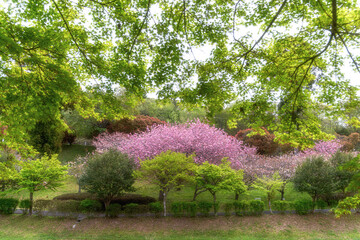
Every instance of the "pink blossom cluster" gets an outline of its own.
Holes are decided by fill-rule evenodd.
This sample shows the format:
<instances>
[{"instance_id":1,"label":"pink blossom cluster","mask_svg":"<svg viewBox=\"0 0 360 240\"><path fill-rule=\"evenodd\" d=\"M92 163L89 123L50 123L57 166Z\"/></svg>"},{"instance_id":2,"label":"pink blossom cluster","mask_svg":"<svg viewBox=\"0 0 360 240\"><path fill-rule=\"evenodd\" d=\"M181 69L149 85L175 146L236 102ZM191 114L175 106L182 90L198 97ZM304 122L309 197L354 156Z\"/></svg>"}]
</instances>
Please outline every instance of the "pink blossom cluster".
<instances>
[{"instance_id":1,"label":"pink blossom cluster","mask_svg":"<svg viewBox=\"0 0 360 240\"><path fill-rule=\"evenodd\" d=\"M222 130L196 120L196 121L183 124L167 125L159 125L147 130L146 132L129 135L118 133L109 134L105 133L97 137L93 143L99 152L103 151L110 148L114 148L133 157L136 161L154 157L162 152L169 150L185 153L189 155L195 153L195 163L201 163L205 161L215 164L220 164L222 158L227 157L231 162L233 167L237 169L244 168L243 161L256 155L256 148L245 146L242 142L227 134Z\"/></svg>"},{"instance_id":2,"label":"pink blossom cluster","mask_svg":"<svg viewBox=\"0 0 360 240\"><path fill-rule=\"evenodd\" d=\"M300 155L307 156L321 155L322 156L326 158L334 154L338 151L339 151L342 146L339 140L333 140L329 141L321 141L317 142L313 148L309 148L300 153Z\"/></svg>"}]
</instances>

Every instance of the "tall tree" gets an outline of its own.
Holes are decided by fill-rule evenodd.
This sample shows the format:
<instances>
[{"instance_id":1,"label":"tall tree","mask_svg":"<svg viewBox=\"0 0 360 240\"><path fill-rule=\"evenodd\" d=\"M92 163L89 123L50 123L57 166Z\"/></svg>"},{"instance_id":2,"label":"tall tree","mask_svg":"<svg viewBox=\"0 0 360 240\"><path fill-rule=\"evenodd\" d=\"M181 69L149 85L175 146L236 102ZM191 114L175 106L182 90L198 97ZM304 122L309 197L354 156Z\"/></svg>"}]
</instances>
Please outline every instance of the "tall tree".
<instances>
[{"instance_id":1,"label":"tall tree","mask_svg":"<svg viewBox=\"0 0 360 240\"><path fill-rule=\"evenodd\" d=\"M26 145L29 131L41 120L50 116L60 119L60 108L73 107L85 116L121 118L130 112L124 105L115 104L114 85L125 89L126 105L133 105L155 87L159 90L158 97L179 100L190 105L199 104L205 107L209 115L213 115L231 103L234 120L252 115L254 119L251 128L258 128L270 124L279 142L289 142L298 147L304 147L313 144L313 140L331 138L321 130L319 120L312 112L317 110L314 103L321 102L333 109L332 114L342 111L341 100L356 101L356 90L343 78L342 65L349 60L355 70L359 71L357 52L352 50L358 48L360 9L356 0L269 0L239 1L231 0L211 2L203 0L184 0L164 1L158 0L110 1L84 0L74 1L42 0L38 1L24 0L5 1L0 10L0 96L1 122L8 126L5 142L9 145L19 144ZM195 50L205 46L212 46L210 57L201 61ZM260 30L259 36L245 29L249 26ZM103 103L101 111L95 113L94 108L98 102ZM85 88L91 93L92 99L81 90ZM281 98L283 104L281 108L275 107Z\"/></svg>"}]
</instances>

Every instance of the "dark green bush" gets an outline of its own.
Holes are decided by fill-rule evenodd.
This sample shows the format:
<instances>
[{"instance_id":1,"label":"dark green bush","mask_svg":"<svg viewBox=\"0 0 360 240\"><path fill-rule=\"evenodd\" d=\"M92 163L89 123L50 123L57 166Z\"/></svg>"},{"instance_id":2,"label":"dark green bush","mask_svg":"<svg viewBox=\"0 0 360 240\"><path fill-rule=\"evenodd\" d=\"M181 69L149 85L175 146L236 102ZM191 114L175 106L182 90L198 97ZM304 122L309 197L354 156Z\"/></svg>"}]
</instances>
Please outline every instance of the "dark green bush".
<instances>
[{"instance_id":1,"label":"dark green bush","mask_svg":"<svg viewBox=\"0 0 360 240\"><path fill-rule=\"evenodd\" d=\"M18 199L10 198L0 198L0 214L13 214L16 209L17 205L18 205L19 201Z\"/></svg>"},{"instance_id":2,"label":"dark green bush","mask_svg":"<svg viewBox=\"0 0 360 240\"><path fill-rule=\"evenodd\" d=\"M99 201L90 199L85 199L80 202L80 207L81 211L86 212L98 212L104 209L102 205Z\"/></svg>"},{"instance_id":3,"label":"dark green bush","mask_svg":"<svg viewBox=\"0 0 360 240\"><path fill-rule=\"evenodd\" d=\"M250 211L251 215L261 215L263 212L265 208L265 205L263 201L259 200L251 200L249 203L250 207Z\"/></svg>"},{"instance_id":4,"label":"dark green bush","mask_svg":"<svg viewBox=\"0 0 360 240\"><path fill-rule=\"evenodd\" d=\"M136 194L127 193L120 196L115 197L111 202L112 204L116 203L121 205L125 205L131 203L143 204L144 205L154 202L156 202L156 199L152 197L147 196L143 196L138 194ZM95 194L93 194L84 192L82 193L75 193L63 194L55 197L54 200L76 200L81 201L87 199L97 200L100 201Z\"/></svg>"},{"instance_id":5,"label":"dark green bush","mask_svg":"<svg viewBox=\"0 0 360 240\"><path fill-rule=\"evenodd\" d=\"M22 210L23 214L27 214L28 213L30 208L31 202L29 199L23 199L25 200L21 200L19 204L19 208Z\"/></svg>"},{"instance_id":6,"label":"dark green bush","mask_svg":"<svg viewBox=\"0 0 360 240\"><path fill-rule=\"evenodd\" d=\"M244 216L248 214L249 214L250 210L250 202L245 200L239 200L241 201L237 201L233 202L234 209L237 216Z\"/></svg>"},{"instance_id":7,"label":"dark green bush","mask_svg":"<svg viewBox=\"0 0 360 240\"><path fill-rule=\"evenodd\" d=\"M115 218L116 217L120 214L122 210L122 206L120 204L116 204L116 203L114 204L110 204L107 210L106 209L107 215L108 216L112 218Z\"/></svg>"},{"instance_id":8,"label":"dark green bush","mask_svg":"<svg viewBox=\"0 0 360 240\"><path fill-rule=\"evenodd\" d=\"M232 212L234 207L233 203L225 203L224 206L225 216L230 216Z\"/></svg>"},{"instance_id":9,"label":"dark green bush","mask_svg":"<svg viewBox=\"0 0 360 240\"><path fill-rule=\"evenodd\" d=\"M213 203L205 201L199 201L197 204L198 208L200 212L203 216L209 216L210 211L213 206Z\"/></svg>"},{"instance_id":10,"label":"dark green bush","mask_svg":"<svg viewBox=\"0 0 360 240\"><path fill-rule=\"evenodd\" d=\"M277 200L279 201L275 201L270 205L272 205L272 209L276 211L279 211L281 213L285 213L285 211L290 209L291 203L292 202L281 200Z\"/></svg>"},{"instance_id":11,"label":"dark green bush","mask_svg":"<svg viewBox=\"0 0 360 240\"><path fill-rule=\"evenodd\" d=\"M305 215L309 213L313 208L313 202L309 200L297 200L293 202L295 203L294 204L295 212L300 215Z\"/></svg>"},{"instance_id":12,"label":"dark green bush","mask_svg":"<svg viewBox=\"0 0 360 240\"><path fill-rule=\"evenodd\" d=\"M139 204L135 203L131 203L124 206L124 212L129 216L133 216L140 211L138 209Z\"/></svg>"},{"instance_id":13,"label":"dark green bush","mask_svg":"<svg viewBox=\"0 0 360 240\"><path fill-rule=\"evenodd\" d=\"M76 213L81 212L80 201L72 200L53 200L51 205L49 209L51 211L61 212L66 213Z\"/></svg>"},{"instance_id":14,"label":"dark green bush","mask_svg":"<svg viewBox=\"0 0 360 240\"><path fill-rule=\"evenodd\" d=\"M315 203L317 209L325 209L329 206L328 205L325 201L320 199L319 201L318 199Z\"/></svg>"},{"instance_id":15,"label":"dark green bush","mask_svg":"<svg viewBox=\"0 0 360 240\"><path fill-rule=\"evenodd\" d=\"M183 205L182 207L185 215L189 217L195 217L197 213L198 205L196 202L183 202L182 205Z\"/></svg>"},{"instance_id":16,"label":"dark green bush","mask_svg":"<svg viewBox=\"0 0 360 240\"><path fill-rule=\"evenodd\" d=\"M175 202L173 203L172 203L170 207L172 214L176 217L181 217L183 214L183 203L181 202Z\"/></svg>"},{"instance_id":17,"label":"dark green bush","mask_svg":"<svg viewBox=\"0 0 360 240\"><path fill-rule=\"evenodd\" d=\"M163 211L163 207L162 203L158 202L153 202L149 204L149 208L150 212L155 214L155 216L159 217L162 211Z\"/></svg>"}]
</instances>

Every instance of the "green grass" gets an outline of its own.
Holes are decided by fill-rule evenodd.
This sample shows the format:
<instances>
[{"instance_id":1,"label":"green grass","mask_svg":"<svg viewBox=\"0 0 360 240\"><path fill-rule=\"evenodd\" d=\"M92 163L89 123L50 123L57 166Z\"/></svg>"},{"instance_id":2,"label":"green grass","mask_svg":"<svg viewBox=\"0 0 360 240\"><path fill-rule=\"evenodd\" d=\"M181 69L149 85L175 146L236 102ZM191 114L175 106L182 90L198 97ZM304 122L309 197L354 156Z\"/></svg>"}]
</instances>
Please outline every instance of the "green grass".
<instances>
[{"instance_id":1,"label":"green grass","mask_svg":"<svg viewBox=\"0 0 360 240\"><path fill-rule=\"evenodd\" d=\"M333 215L315 214L308 217L294 216L231 217L227 218L223 217L213 218L168 218L164 219L144 218L106 219L86 219L77 224L75 219L41 217L15 216L0 216L0 239L6 240L28 239L26 240L39 239L145 239L201 239L205 240L210 239L241 239L245 240L270 239L289 240L294 239L360 239L360 216L355 215L335 220ZM76 224L75 228L72 227Z\"/></svg>"},{"instance_id":2,"label":"green grass","mask_svg":"<svg viewBox=\"0 0 360 240\"><path fill-rule=\"evenodd\" d=\"M58 157L61 162L64 163L75 160L77 156L84 156L89 152L93 152L95 149L95 147L91 146L86 146L74 144L72 145L63 145L62 147L62 151L60 152Z\"/></svg>"}]
</instances>

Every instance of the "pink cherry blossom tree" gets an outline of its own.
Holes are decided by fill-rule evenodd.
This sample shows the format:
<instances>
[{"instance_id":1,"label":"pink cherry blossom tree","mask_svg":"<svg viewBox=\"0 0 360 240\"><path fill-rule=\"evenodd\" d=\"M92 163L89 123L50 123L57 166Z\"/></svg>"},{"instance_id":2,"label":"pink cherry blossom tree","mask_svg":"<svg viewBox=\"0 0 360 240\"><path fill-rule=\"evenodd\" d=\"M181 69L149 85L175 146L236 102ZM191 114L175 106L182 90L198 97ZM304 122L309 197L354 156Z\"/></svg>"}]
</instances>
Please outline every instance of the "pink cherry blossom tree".
<instances>
[{"instance_id":1,"label":"pink cherry blossom tree","mask_svg":"<svg viewBox=\"0 0 360 240\"><path fill-rule=\"evenodd\" d=\"M98 153L110 148L114 148L134 158L137 163L142 160L153 158L161 153L169 150L183 153L190 155L195 153L194 162L200 164L206 161L213 164L220 164L223 158L227 157L231 163L232 167L236 169L240 169L244 168L243 161L256 154L256 148L245 146L242 142L227 134L222 130L196 120L197 121L189 122L184 124L166 125L159 125L147 130L146 132L129 135L118 133L109 134L105 133L95 138L94 143Z\"/></svg>"}]
</instances>

